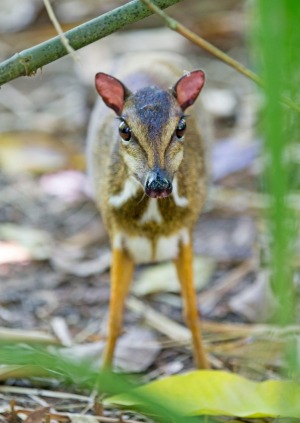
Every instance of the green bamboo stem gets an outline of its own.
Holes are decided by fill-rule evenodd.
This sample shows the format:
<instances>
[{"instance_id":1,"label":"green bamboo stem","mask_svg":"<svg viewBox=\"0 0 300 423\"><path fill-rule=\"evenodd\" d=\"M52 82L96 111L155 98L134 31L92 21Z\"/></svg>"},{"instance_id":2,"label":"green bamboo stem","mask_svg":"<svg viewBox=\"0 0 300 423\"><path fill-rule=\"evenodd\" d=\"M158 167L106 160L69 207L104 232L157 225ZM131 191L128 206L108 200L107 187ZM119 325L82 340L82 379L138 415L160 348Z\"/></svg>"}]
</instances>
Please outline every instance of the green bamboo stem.
<instances>
[{"instance_id":1,"label":"green bamboo stem","mask_svg":"<svg viewBox=\"0 0 300 423\"><path fill-rule=\"evenodd\" d=\"M148 7L138 0L134 0L126 4L70 30L64 34L68 40L71 47L75 50L77 50L111 34L127 25L138 21L152 14ZM10 58L0 64L0 86L8 82L21 76L30 76L35 74L38 69L68 54L67 48L63 45L60 35L14 55ZM177 3L182 0L156 0L156 5L163 9Z\"/></svg>"}]
</instances>

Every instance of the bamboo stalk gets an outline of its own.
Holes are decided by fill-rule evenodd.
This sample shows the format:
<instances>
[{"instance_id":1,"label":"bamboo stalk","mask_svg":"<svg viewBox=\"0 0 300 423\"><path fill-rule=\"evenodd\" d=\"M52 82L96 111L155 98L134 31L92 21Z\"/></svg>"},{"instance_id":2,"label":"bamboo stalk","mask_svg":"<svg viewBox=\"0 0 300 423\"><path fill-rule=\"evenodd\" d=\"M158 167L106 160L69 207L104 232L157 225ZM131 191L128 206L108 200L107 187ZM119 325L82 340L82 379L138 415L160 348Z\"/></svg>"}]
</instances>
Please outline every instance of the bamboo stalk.
<instances>
[{"instance_id":1,"label":"bamboo stalk","mask_svg":"<svg viewBox=\"0 0 300 423\"><path fill-rule=\"evenodd\" d=\"M77 50L111 34L127 25L138 21L152 14L148 7L138 0L134 0L124 5L72 29L64 34L73 50ZM68 54L68 52L61 39L61 35L60 35L16 54L0 64L0 86L8 82L21 76L30 76L36 74L38 69ZM156 0L156 4L163 9L177 3L182 0Z\"/></svg>"}]
</instances>

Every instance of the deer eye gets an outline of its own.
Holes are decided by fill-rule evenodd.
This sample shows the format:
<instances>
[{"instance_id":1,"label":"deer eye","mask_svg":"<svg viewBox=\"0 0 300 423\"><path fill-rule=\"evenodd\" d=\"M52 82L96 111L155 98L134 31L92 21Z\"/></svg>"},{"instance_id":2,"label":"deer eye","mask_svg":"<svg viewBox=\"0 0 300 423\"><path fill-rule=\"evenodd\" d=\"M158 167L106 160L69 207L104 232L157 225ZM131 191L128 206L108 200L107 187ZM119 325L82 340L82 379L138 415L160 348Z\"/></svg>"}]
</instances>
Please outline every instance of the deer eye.
<instances>
[{"instance_id":1,"label":"deer eye","mask_svg":"<svg viewBox=\"0 0 300 423\"><path fill-rule=\"evenodd\" d=\"M131 137L131 130L130 128L124 120L122 120L119 126L119 133L123 141L125 141L125 143L128 143L130 141Z\"/></svg>"},{"instance_id":2,"label":"deer eye","mask_svg":"<svg viewBox=\"0 0 300 423\"><path fill-rule=\"evenodd\" d=\"M184 136L186 128L186 122L184 118L181 118L178 123L176 128L175 132L177 139L182 140Z\"/></svg>"}]
</instances>

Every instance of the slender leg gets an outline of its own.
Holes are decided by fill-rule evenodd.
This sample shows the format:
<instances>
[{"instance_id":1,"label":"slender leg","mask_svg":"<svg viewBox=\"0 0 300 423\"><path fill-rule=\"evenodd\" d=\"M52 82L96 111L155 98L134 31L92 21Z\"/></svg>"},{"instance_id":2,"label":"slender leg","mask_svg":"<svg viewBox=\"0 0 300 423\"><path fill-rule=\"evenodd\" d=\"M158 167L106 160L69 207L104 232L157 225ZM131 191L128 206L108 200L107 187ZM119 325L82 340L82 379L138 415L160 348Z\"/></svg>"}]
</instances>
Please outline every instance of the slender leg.
<instances>
[{"instance_id":1,"label":"slender leg","mask_svg":"<svg viewBox=\"0 0 300 423\"><path fill-rule=\"evenodd\" d=\"M197 306L196 293L194 285L193 270L193 252L191 243L185 245L181 242L180 247L179 256L175 261L178 277L180 282L184 306L184 312L187 324L191 330L193 345L195 366L198 368L205 369L209 368L209 365L203 345L200 324L200 318Z\"/></svg>"},{"instance_id":2,"label":"slender leg","mask_svg":"<svg viewBox=\"0 0 300 423\"><path fill-rule=\"evenodd\" d=\"M110 368L112 364L114 352L117 340L121 330L123 318L124 305L125 299L130 287L134 268L134 264L125 251L118 249L113 249L111 273L111 293L109 315L107 344L104 353L102 368Z\"/></svg>"}]
</instances>

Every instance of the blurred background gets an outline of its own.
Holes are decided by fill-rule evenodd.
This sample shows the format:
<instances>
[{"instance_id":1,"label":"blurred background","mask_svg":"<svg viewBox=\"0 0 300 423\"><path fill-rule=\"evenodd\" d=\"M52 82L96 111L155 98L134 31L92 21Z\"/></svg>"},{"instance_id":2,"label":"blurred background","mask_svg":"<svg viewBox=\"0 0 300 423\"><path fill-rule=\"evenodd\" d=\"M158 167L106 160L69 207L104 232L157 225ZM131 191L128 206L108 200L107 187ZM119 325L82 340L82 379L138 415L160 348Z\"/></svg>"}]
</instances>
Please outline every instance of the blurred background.
<instances>
[{"instance_id":1,"label":"blurred background","mask_svg":"<svg viewBox=\"0 0 300 423\"><path fill-rule=\"evenodd\" d=\"M150 50L174 51L187 57L187 69L200 67L206 71L207 82L201 96L207 123L202 132L207 135L208 199L206 208L195 230L195 272L207 348L212 354L212 363L217 368L238 369L240 373L259 379L276 372L283 349L282 337L269 339L263 327L255 324L268 321L272 315L274 305L265 267L264 211L268 202L259 189L262 164L257 128L261 98L252 82L164 26L160 18L151 16L77 52L78 61L69 56L48 65L31 77L22 77L1 87L0 99L0 326L27 331L37 329L53 334L80 354L98 357L105 339L109 294L110 249L104 227L91 198L85 171L85 139L88 120L95 100L94 77L96 72L107 70L110 62L123 53ZM182 326L182 308L175 273L170 263L137 269L126 316L122 348L117 352L119 366L134 371L147 371L148 380L161 375L176 373L193 366L187 340L181 333L171 336L167 322L157 326L141 314L141 305L147 305ZM235 0L186 0L167 9L167 13L245 65L253 68L249 55L247 2ZM35 45L56 35L42 0L0 0L0 61L4 60L17 52ZM66 30L127 2L114 0L60 0L51 2L58 21ZM134 358L131 346L136 346Z\"/></svg>"}]
</instances>

